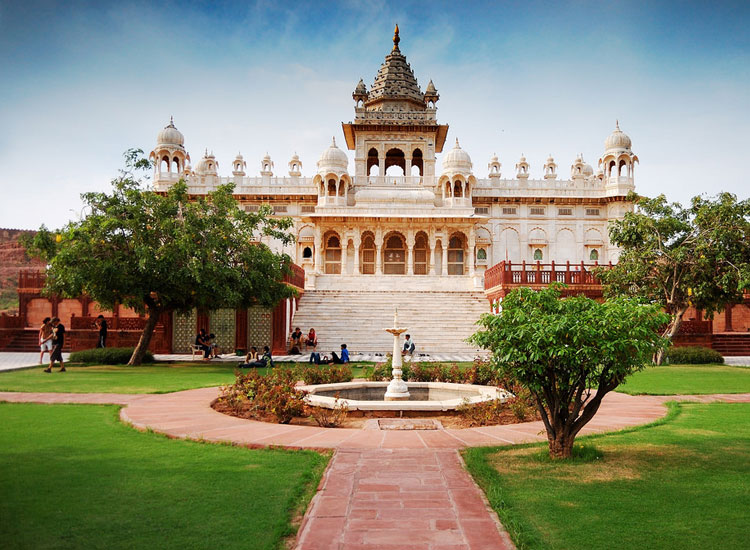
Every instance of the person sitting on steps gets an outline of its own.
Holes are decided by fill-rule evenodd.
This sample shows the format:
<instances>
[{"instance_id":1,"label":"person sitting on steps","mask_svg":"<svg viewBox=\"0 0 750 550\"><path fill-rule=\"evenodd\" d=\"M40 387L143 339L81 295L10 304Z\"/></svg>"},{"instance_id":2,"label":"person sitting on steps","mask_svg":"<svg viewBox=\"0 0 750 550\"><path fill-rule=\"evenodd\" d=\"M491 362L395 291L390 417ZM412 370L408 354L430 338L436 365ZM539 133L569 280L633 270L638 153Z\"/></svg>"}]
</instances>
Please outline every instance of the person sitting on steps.
<instances>
[{"instance_id":1,"label":"person sitting on steps","mask_svg":"<svg viewBox=\"0 0 750 550\"><path fill-rule=\"evenodd\" d=\"M402 356L405 355L412 355L415 350L415 345L413 341L410 337L410 334L406 334L402 352Z\"/></svg>"},{"instance_id":2,"label":"person sitting on steps","mask_svg":"<svg viewBox=\"0 0 750 550\"><path fill-rule=\"evenodd\" d=\"M318 342L315 330L314 328L311 328L305 340L305 344L306 348L312 347L314 351L317 346Z\"/></svg>"}]
</instances>

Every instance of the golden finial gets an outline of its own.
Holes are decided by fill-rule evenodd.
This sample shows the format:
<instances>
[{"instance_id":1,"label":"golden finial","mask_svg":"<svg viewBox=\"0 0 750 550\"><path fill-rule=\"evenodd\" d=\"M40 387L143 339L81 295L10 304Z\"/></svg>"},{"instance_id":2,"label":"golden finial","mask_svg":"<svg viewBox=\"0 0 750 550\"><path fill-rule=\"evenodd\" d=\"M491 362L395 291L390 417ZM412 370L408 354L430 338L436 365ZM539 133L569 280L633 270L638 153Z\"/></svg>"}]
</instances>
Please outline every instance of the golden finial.
<instances>
[{"instance_id":1,"label":"golden finial","mask_svg":"<svg viewBox=\"0 0 750 550\"><path fill-rule=\"evenodd\" d=\"M393 50L398 50L398 45L400 41L398 24L396 24L395 27L393 39L394 46Z\"/></svg>"}]
</instances>

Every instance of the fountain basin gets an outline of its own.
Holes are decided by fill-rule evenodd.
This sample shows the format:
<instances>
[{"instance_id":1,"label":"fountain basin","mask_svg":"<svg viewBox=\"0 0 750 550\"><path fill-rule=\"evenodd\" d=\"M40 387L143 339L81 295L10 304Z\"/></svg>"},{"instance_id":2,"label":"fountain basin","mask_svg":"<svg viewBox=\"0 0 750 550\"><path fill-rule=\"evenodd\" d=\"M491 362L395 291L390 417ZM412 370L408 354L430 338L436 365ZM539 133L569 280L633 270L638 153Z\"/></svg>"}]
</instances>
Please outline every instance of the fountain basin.
<instances>
[{"instance_id":1,"label":"fountain basin","mask_svg":"<svg viewBox=\"0 0 750 550\"><path fill-rule=\"evenodd\" d=\"M338 404L346 403L350 411L452 411L461 405L478 403L489 400L498 399L505 401L514 396L505 390L496 387L440 382L408 382L409 400L385 401L384 398L389 382L356 381L343 383L298 386L298 389L309 392L305 399L310 405L325 408L333 408Z\"/></svg>"}]
</instances>

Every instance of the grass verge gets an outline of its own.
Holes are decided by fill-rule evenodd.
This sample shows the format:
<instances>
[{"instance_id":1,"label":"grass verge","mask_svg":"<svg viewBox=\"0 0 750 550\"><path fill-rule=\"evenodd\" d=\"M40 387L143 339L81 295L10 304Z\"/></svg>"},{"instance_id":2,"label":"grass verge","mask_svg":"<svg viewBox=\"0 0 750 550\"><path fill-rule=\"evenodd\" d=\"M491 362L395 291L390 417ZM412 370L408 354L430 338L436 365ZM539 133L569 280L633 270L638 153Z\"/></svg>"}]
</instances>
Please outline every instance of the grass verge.
<instances>
[{"instance_id":1,"label":"grass verge","mask_svg":"<svg viewBox=\"0 0 750 550\"><path fill-rule=\"evenodd\" d=\"M72 548L238 548L277 549L295 529L290 519L307 505L316 488L329 456L307 451L261 450L169 439L163 436L133 430L119 422L117 406L10 404L0 404L0 501L0 538L7 548L63 549Z\"/></svg>"},{"instance_id":2,"label":"grass verge","mask_svg":"<svg viewBox=\"0 0 750 550\"><path fill-rule=\"evenodd\" d=\"M635 395L641 394L654 395L679 395L723 393L750 393L750 368L721 365L671 365L668 366L649 367L628 377L625 383L618 387L617 391Z\"/></svg>"},{"instance_id":3,"label":"grass verge","mask_svg":"<svg viewBox=\"0 0 750 550\"><path fill-rule=\"evenodd\" d=\"M550 461L545 445L469 449L463 452L468 469L483 490L519 549L571 549L585 547L591 549L661 548L707 548L738 549L746 547L746 511L750 505L750 428L747 422L750 404L670 404L667 416L651 424L611 434L599 434L578 439L584 448L575 459L562 462Z\"/></svg>"},{"instance_id":4,"label":"grass verge","mask_svg":"<svg viewBox=\"0 0 750 550\"><path fill-rule=\"evenodd\" d=\"M0 391L34 392L109 393L166 393L204 387L211 387L231 383L235 380L236 363L220 363L183 363L146 365L135 367L120 365L113 366L99 365L66 364L66 373L58 373L56 369L52 374L42 372L43 367L0 372ZM355 363L352 367L355 377L362 376L363 368ZM276 368L291 368L294 363L279 363ZM265 374L268 369L257 369L259 373Z\"/></svg>"}]
</instances>

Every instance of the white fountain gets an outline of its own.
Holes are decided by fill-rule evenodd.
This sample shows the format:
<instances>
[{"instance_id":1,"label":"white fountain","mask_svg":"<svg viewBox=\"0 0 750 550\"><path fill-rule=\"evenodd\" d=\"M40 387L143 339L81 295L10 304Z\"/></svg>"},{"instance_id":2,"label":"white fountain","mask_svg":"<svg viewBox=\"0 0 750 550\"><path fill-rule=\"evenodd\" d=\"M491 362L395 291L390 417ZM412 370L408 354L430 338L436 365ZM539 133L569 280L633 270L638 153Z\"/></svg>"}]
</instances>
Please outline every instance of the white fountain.
<instances>
[{"instance_id":1,"label":"white fountain","mask_svg":"<svg viewBox=\"0 0 750 550\"><path fill-rule=\"evenodd\" d=\"M393 328L386 328L385 330L393 335L392 373L393 377L388 386L384 398L385 401L404 401L410 399L410 394L407 385L402 379L402 358L400 342L400 335L408 329L398 327L398 311L396 307L394 315Z\"/></svg>"}]
</instances>

